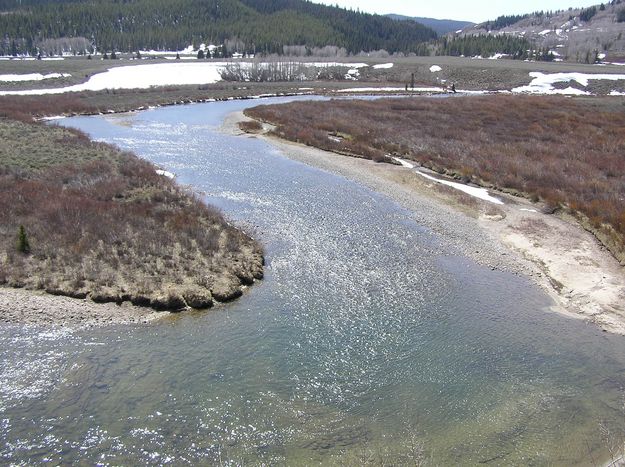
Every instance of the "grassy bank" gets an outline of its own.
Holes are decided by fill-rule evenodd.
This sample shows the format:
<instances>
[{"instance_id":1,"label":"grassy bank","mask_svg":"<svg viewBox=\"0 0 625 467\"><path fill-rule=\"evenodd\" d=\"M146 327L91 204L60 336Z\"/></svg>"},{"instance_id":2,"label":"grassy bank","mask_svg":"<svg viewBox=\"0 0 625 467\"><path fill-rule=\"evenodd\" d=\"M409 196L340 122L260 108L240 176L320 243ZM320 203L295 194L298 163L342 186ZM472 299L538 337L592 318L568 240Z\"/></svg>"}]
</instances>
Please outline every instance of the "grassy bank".
<instances>
[{"instance_id":1,"label":"grassy bank","mask_svg":"<svg viewBox=\"0 0 625 467\"><path fill-rule=\"evenodd\" d=\"M158 87L146 89L125 89L96 92L84 92L36 96L0 96L0 117L30 121L35 117L83 114L92 114L133 111L151 106L162 106L214 100L243 99L265 94L272 95L286 95L302 93L301 83L255 83L251 84L235 83L218 83L210 85ZM322 91L322 83L315 83L315 87Z\"/></svg>"},{"instance_id":2,"label":"grassy bank","mask_svg":"<svg viewBox=\"0 0 625 467\"><path fill-rule=\"evenodd\" d=\"M543 200L555 209L564 208L578 215L579 220L598 237L621 262L625 261L625 137L625 115L622 99L577 99L517 96L490 96L484 97L437 99L418 98L359 101L299 102L248 109L245 114L277 126L273 133L280 137L336 152L383 161L387 154L397 155L417 162L426 167L462 180Z\"/></svg>"},{"instance_id":3,"label":"grassy bank","mask_svg":"<svg viewBox=\"0 0 625 467\"><path fill-rule=\"evenodd\" d=\"M108 302L128 301L161 310L177 310L185 307L208 308L215 301L227 301L240 295L242 286L262 277L262 251L260 246L243 232L229 225L220 213L182 189L173 181L156 173L152 164L106 144L91 142L87 136L77 131L0 117L0 284L31 289L42 289L51 293ZM17 118L27 119L20 113Z\"/></svg>"}]
</instances>

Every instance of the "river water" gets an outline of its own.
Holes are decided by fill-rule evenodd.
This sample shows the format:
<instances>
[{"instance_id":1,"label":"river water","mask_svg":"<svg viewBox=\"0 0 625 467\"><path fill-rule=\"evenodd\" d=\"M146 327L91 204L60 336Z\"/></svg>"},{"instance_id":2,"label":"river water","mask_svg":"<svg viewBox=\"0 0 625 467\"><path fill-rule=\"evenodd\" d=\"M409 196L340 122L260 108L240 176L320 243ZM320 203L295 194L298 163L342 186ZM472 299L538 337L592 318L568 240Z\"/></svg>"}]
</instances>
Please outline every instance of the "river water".
<instances>
[{"instance_id":1,"label":"river water","mask_svg":"<svg viewBox=\"0 0 625 467\"><path fill-rule=\"evenodd\" d=\"M191 185L236 222L252 230L267 248L266 278L234 302L203 313L184 313L147 326L122 326L83 331L16 326L0 327L0 459L5 463L164 464L363 464L371 462L409 464L423 458L435 465L587 465L607 458L599 424L608 426L614 439L623 431L622 389L625 385L625 339L600 332L597 328L547 311L551 301L526 279L479 266L456 252L450 242L418 224L412 214L385 197L343 178L288 159L257 138L226 136L217 130L226 114L260 102L229 101L158 109L134 114L66 119L63 124L80 128L95 138L132 150L178 176L179 183Z\"/></svg>"}]
</instances>

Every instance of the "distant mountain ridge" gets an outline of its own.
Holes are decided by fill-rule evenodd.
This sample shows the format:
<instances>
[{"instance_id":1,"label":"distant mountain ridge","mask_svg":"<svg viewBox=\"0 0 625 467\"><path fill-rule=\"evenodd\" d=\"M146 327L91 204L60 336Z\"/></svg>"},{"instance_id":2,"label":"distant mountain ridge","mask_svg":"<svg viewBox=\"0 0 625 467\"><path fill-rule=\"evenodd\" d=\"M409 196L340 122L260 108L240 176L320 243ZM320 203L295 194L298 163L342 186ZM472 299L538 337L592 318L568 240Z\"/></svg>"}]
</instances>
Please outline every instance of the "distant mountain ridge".
<instances>
[{"instance_id":1,"label":"distant mountain ridge","mask_svg":"<svg viewBox=\"0 0 625 467\"><path fill-rule=\"evenodd\" d=\"M413 17L395 14L388 14L387 16L395 20L404 21L414 21L432 29L439 35L443 35L463 29L469 26L474 26L475 23L464 21L445 19L438 19L422 17Z\"/></svg>"},{"instance_id":2,"label":"distant mountain ridge","mask_svg":"<svg viewBox=\"0 0 625 467\"><path fill-rule=\"evenodd\" d=\"M460 33L451 33L449 37L464 38L479 36L514 37L528 41L537 49L543 50L556 60L589 63L595 63L602 60L625 62L625 1L613 0L606 3L584 8L572 8L567 10L540 12L523 15L502 16L494 20L464 28Z\"/></svg>"},{"instance_id":3,"label":"distant mountain ridge","mask_svg":"<svg viewBox=\"0 0 625 467\"><path fill-rule=\"evenodd\" d=\"M64 53L96 48L101 51L182 50L192 43L198 47L201 43L225 44L224 53L284 53L284 46L295 46L300 54L310 53L311 49L329 46L346 54L384 49L389 52L415 52L419 45L437 37L433 30L419 23L396 21L384 16L358 12L299 0L0 0L0 55L37 54L44 45L50 50L60 47Z\"/></svg>"}]
</instances>

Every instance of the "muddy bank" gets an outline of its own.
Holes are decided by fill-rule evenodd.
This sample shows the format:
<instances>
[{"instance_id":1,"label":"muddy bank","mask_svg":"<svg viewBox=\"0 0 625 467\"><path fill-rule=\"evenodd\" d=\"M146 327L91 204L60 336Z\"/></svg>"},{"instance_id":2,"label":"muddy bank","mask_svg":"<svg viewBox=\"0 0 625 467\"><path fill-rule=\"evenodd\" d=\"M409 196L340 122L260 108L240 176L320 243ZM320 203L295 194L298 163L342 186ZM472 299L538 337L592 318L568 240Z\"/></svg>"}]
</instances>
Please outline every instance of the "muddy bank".
<instances>
[{"instance_id":1,"label":"muddy bank","mask_svg":"<svg viewBox=\"0 0 625 467\"><path fill-rule=\"evenodd\" d=\"M416 174L413 169L340 155L258 134L279 148L286 156L359 182L391 198L414 213L415 220L435 232L453 240L458 252L447 251L440 254L463 254L486 266L528 276L551 296L555 302L552 310L589 321L610 332L625 334L625 273L619 263L597 240L593 235L583 229L575 220L564 215L542 213L541 206L524 199L501 193L493 193L505 203L497 205L475 198ZM237 123L249 119L241 113L229 115L224 123L223 130L234 134L241 133Z\"/></svg>"}]
</instances>

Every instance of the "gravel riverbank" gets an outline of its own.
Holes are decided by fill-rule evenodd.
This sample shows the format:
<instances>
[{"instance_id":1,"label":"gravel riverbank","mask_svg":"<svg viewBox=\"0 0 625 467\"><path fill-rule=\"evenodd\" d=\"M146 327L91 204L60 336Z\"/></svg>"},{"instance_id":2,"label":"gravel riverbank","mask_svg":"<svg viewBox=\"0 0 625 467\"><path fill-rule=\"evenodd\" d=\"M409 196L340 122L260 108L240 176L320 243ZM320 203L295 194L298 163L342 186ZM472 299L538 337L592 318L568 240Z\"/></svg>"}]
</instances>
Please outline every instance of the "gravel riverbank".
<instances>
[{"instance_id":1,"label":"gravel riverbank","mask_svg":"<svg viewBox=\"0 0 625 467\"><path fill-rule=\"evenodd\" d=\"M115 324L145 324L171 314L167 312L158 312L146 307L137 307L127 303L120 305L109 303L100 304L87 300L76 299L68 297L50 295L42 291L36 291L2 287L0 291L0 322L9 323L35 324L80 327L90 327Z\"/></svg>"},{"instance_id":2,"label":"gravel riverbank","mask_svg":"<svg viewBox=\"0 0 625 467\"><path fill-rule=\"evenodd\" d=\"M625 335L625 274L623 268L593 235L583 229L575 220L541 212L541 207L521 198L501 193L495 193L505 204L497 205L478 199L415 174L414 169L343 156L260 134L288 157L356 181L389 197L413 213L415 221L451 241L456 251L441 251L442 255L465 255L485 266L529 277L555 300L551 310L594 323L606 331ZM224 123L223 130L230 133L240 133L237 123L249 119L240 112L229 116Z\"/></svg>"}]
</instances>

